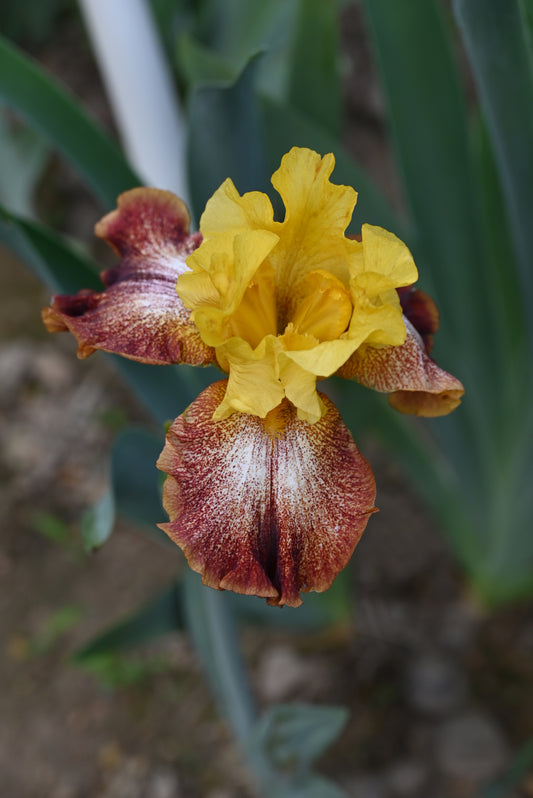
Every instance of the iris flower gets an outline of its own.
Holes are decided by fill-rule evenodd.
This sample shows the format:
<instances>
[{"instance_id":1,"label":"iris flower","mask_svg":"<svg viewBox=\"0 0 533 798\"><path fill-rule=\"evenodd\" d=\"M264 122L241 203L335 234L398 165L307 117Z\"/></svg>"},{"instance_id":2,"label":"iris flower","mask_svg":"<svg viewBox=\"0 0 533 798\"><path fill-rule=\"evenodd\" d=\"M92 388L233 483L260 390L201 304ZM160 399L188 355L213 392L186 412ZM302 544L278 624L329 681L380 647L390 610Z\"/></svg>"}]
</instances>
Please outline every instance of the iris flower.
<instances>
[{"instance_id":1,"label":"iris flower","mask_svg":"<svg viewBox=\"0 0 533 798\"><path fill-rule=\"evenodd\" d=\"M446 414L458 406L464 386L429 359L429 347L439 319L430 297L412 288L418 274L410 251L396 236L379 227L364 224L358 240L345 235L358 196L352 188L330 183L335 157L293 147L271 179L285 206L284 221L276 221L268 195L254 191L241 196L229 178L208 201L197 233L189 234L189 215L182 201L169 192L140 187L120 195L117 208L97 223L95 234L109 242L121 258L119 266L102 273L104 291L83 291L74 296L56 296L43 314L48 331L71 330L78 342L81 359L100 349L150 364L216 364L227 377L210 385L171 425L157 466L167 474L162 501L170 520L160 527L182 548L190 565L210 587L265 597L270 605L301 605L300 591L325 591L350 558L374 510L375 482L370 466L359 451L332 401L316 389L317 380L336 374L390 395L390 403L401 412L430 416Z\"/></svg>"}]
</instances>

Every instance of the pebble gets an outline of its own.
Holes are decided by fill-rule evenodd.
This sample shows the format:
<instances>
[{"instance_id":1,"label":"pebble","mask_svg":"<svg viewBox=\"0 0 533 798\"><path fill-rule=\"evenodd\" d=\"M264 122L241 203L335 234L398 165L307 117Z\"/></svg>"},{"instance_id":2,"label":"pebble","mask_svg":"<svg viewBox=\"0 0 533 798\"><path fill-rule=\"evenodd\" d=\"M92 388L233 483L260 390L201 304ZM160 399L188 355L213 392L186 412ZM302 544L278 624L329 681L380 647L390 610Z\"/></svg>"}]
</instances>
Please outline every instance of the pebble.
<instances>
[{"instance_id":1,"label":"pebble","mask_svg":"<svg viewBox=\"0 0 533 798\"><path fill-rule=\"evenodd\" d=\"M436 737L436 754L438 766L443 774L452 778L463 779L470 782L481 782L497 776L505 764L508 754L506 742L500 729L492 719L484 715L473 712L445 721Z\"/></svg>"},{"instance_id":2,"label":"pebble","mask_svg":"<svg viewBox=\"0 0 533 798\"><path fill-rule=\"evenodd\" d=\"M480 611L474 605L463 600L451 603L443 613L439 630L439 637L441 645L451 653L456 654L462 652L471 643L476 628L479 624L481 619Z\"/></svg>"},{"instance_id":3,"label":"pebble","mask_svg":"<svg viewBox=\"0 0 533 798\"><path fill-rule=\"evenodd\" d=\"M76 795L79 794L78 790L78 786L73 782L67 780L61 782L54 787L54 798L76 798Z\"/></svg>"},{"instance_id":4,"label":"pebble","mask_svg":"<svg viewBox=\"0 0 533 798\"><path fill-rule=\"evenodd\" d=\"M421 712L442 716L455 711L462 706L467 694L466 681L464 675L452 661L433 655L422 655L411 661L407 667L405 675L405 688L406 698L411 707Z\"/></svg>"},{"instance_id":5,"label":"pebble","mask_svg":"<svg viewBox=\"0 0 533 798\"><path fill-rule=\"evenodd\" d=\"M391 794L395 798L413 798L427 794L421 791L427 786L428 772L426 765L424 763L414 760L400 761L391 765L387 773L386 782Z\"/></svg>"},{"instance_id":6,"label":"pebble","mask_svg":"<svg viewBox=\"0 0 533 798\"><path fill-rule=\"evenodd\" d=\"M144 760L137 757L132 757L125 760L116 771L108 782L103 792L99 794L99 798L144 798L143 793L143 786L147 769L147 764Z\"/></svg>"},{"instance_id":7,"label":"pebble","mask_svg":"<svg viewBox=\"0 0 533 798\"><path fill-rule=\"evenodd\" d=\"M370 774L363 774L350 779L343 785L347 795L354 798L389 798L390 794L385 783L380 777Z\"/></svg>"},{"instance_id":8,"label":"pebble","mask_svg":"<svg viewBox=\"0 0 533 798\"><path fill-rule=\"evenodd\" d=\"M33 356L33 361L32 365L35 377L38 381L47 390L56 392L63 389L67 389L72 386L73 376L73 369L69 357L55 348L41 347L37 348Z\"/></svg>"},{"instance_id":9,"label":"pebble","mask_svg":"<svg viewBox=\"0 0 533 798\"><path fill-rule=\"evenodd\" d=\"M293 696L296 693L305 690L306 695L316 694L327 677L320 662L303 657L288 646L278 645L265 651L259 663L258 670L258 688L264 700L272 702L280 701Z\"/></svg>"},{"instance_id":10,"label":"pebble","mask_svg":"<svg viewBox=\"0 0 533 798\"><path fill-rule=\"evenodd\" d=\"M174 770L166 766L159 766L153 770L148 777L144 794L144 798L179 798L182 794L178 777Z\"/></svg>"},{"instance_id":11,"label":"pebble","mask_svg":"<svg viewBox=\"0 0 533 798\"><path fill-rule=\"evenodd\" d=\"M28 343L18 341L9 344L5 344L0 347L0 377L2 388L2 392L0 398L6 406L14 399L25 379L29 370L31 361L31 351Z\"/></svg>"}]
</instances>

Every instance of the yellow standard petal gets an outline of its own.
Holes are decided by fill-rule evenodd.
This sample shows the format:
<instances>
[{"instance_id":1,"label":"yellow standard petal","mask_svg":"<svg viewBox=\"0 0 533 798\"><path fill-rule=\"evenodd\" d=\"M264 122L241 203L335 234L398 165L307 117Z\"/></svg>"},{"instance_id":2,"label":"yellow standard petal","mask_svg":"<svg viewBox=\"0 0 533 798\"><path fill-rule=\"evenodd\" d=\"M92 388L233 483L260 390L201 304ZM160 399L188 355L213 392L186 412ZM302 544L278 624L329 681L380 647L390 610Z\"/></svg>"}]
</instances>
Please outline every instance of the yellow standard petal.
<instances>
[{"instance_id":1,"label":"yellow standard petal","mask_svg":"<svg viewBox=\"0 0 533 798\"><path fill-rule=\"evenodd\" d=\"M345 237L344 233L350 221L357 198L357 194L352 187L332 184L329 179L335 164L334 156L329 154L321 158L317 153L307 149L293 148L282 160L280 168L272 177L272 183L283 199L286 210L280 233L280 242L271 259L278 276L280 314L289 314L292 309L292 293L298 290L298 283L310 272L319 269L330 273L347 286L349 278L349 257L355 249L355 243ZM285 323L291 320L286 317Z\"/></svg>"},{"instance_id":2,"label":"yellow standard petal","mask_svg":"<svg viewBox=\"0 0 533 798\"><path fill-rule=\"evenodd\" d=\"M351 268L350 288L354 309L348 335L358 346L364 343L378 345L390 345L397 346L403 343L406 334L401 305L396 289L416 282L418 275L411 253L404 243L393 234L379 227L366 224L362 226L362 242L358 245L357 256L350 262Z\"/></svg>"},{"instance_id":3,"label":"yellow standard petal","mask_svg":"<svg viewBox=\"0 0 533 798\"><path fill-rule=\"evenodd\" d=\"M411 285L418 279L418 273L412 256L407 246L394 234L378 226L363 223L362 230L362 241L364 252L364 271L390 277L395 287Z\"/></svg>"},{"instance_id":4,"label":"yellow standard petal","mask_svg":"<svg viewBox=\"0 0 533 798\"><path fill-rule=\"evenodd\" d=\"M241 196L230 179L226 179L220 187L208 201L200 220L200 228L205 240L221 233L231 232L234 234L240 231L262 229L273 230L274 226L272 205L267 195L260 192L250 192Z\"/></svg>"},{"instance_id":5,"label":"yellow standard petal","mask_svg":"<svg viewBox=\"0 0 533 798\"><path fill-rule=\"evenodd\" d=\"M217 349L217 357L222 368L230 373L225 396L213 417L216 420L225 419L235 411L251 414L263 418L284 399L284 390L279 378L279 370L276 356L282 346L275 336L266 336L255 350L244 340L237 338L230 339Z\"/></svg>"},{"instance_id":6,"label":"yellow standard petal","mask_svg":"<svg viewBox=\"0 0 533 798\"><path fill-rule=\"evenodd\" d=\"M192 310L192 318L206 344L217 347L232 336L241 332L241 328L232 329L232 317L242 304L247 289L252 288L254 276L278 241L278 236L266 230L251 230L235 234L223 233L203 243L187 262L191 271L182 275L183 279L178 280L176 290L185 307ZM276 330L266 330L261 334L253 333L242 337L254 346L264 335ZM263 290L265 311L268 315L268 295ZM251 314L252 323L257 326L257 318ZM271 285L270 302L275 302ZM276 315L270 310L271 317Z\"/></svg>"}]
</instances>

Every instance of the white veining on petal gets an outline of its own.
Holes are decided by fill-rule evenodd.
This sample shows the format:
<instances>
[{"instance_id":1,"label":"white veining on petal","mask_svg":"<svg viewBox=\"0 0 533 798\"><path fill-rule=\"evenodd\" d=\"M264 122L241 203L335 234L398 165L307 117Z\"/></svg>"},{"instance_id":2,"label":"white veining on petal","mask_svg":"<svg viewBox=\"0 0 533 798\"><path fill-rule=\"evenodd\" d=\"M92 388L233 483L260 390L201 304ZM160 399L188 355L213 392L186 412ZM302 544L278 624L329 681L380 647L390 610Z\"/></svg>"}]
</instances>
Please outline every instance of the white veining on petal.
<instances>
[{"instance_id":1,"label":"white veining on petal","mask_svg":"<svg viewBox=\"0 0 533 798\"><path fill-rule=\"evenodd\" d=\"M69 329L79 341L79 357L86 357L98 348L146 363L163 364L184 362L194 365L204 365L215 361L214 351L203 343L198 330L190 318L190 311L185 308L176 291L176 283L179 276L189 270L185 258L199 246L201 234L188 234L189 216L184 204L170 193L144 188L127 192L119 197L117 209L106 215L96 226L95 233L109 242L121 257L119 265L102 273L105 289L100 292L83 292L73 297L55 297L51 306L42 316L51 332Z\"/></svg>"},{"instance_id":2,"label":"white veining on petal","mask_svg":"<svg viewBox=\"0 0 533 798\"><path fill-rule=\"evenodd\" d=\"M212 421L212 410L225 392L226 381L209 386L171 428L157 467L169 474L165 484L163 502L171 521L161 526L183 549L192 568L202 573L204 581L208 585L266 597L274 604L299 605L299 590L325 590L338 572L345 566L374 508L375 485L371 470L361 455L332 403L324 396L327 414L314 425L297 419L295 409L287 400L264 420L252 415L237 413L222 421Z\"/></svg>"}]
</instances>

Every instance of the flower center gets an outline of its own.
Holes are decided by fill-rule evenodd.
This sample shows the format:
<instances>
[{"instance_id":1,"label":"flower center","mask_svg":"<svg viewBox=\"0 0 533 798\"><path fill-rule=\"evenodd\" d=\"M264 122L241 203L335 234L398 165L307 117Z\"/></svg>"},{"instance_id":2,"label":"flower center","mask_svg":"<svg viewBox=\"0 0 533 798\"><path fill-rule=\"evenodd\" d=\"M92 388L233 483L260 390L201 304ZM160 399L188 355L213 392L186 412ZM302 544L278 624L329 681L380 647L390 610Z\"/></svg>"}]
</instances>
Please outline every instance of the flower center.
<instances>
[{"instance_id":1,"label":"flower center","mask_svg":"<svg viewBox=\"0 0 533 798\"><path fill-rule=\"evenodd\" d=\"M335 340L348 328L353 308L349 292L338 278L321 269L307 274L292 293L290 305L286 310L276 300L277 295L274 270L267 261L258 270L249 284L238 307L228 320L225 331L227 337L238 337L244 339L254 349L266 335L281 335L286 332L312 336L319 341Z\"/></svg>"},{"instance_id":2,"label":"flower center","mask_svg":"<svg viewBox=\"0 0 533 798\"><path fill-rule=\"evenodd\" d=\"M229 319L226 329L227 337L240 337L249 343L254 349L267 334L277 335L277 327L276 292L274 270L266 261L260 267L248 285L239 306Z\"/></svg>"},{"instance_id":3,"label":"flower center","mask_svg":"<svg viewBox=\"0 0 533 798\"><path fill-rule=\"evenodd\" d=\"M350 294L339 279L324 270L317 270L307 274L296 289L292 303L294 309L290 320L294 332L311 335L321 341L335 340L347 329L352 313L353 308Z\"/></svg>"}]
</instances>

